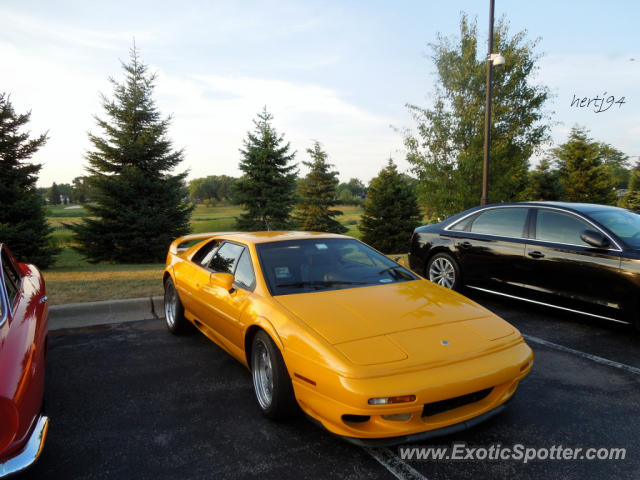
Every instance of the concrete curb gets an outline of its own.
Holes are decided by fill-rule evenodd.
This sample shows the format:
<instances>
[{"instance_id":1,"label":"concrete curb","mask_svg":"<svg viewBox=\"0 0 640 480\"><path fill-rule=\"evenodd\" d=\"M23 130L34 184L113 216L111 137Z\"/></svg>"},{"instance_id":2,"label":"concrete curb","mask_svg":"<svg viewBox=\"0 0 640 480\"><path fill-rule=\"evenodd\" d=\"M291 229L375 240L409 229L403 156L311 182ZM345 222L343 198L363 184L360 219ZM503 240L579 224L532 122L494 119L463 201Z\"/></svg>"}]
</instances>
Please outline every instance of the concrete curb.
<instances>
[{"instance_id":1,"label":"concrete curb","mask_svg":"<svg viewBox=\"0 0 640 480\"><path fill-rule=\"evenodd\" d=\"M49 330L54 330L83 327L159 318L164 316L162 296L140 298L57 305L49 306Z\"/></svg>"}]
</instances>

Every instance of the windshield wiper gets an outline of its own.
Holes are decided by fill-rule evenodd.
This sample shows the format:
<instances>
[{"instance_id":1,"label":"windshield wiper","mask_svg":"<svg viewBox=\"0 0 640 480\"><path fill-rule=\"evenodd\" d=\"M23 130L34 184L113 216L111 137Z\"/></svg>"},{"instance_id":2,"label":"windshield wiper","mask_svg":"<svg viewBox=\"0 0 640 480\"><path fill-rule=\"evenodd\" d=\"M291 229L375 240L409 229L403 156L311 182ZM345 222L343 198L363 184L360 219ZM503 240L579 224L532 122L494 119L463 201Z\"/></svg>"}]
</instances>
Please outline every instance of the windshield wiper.
<instances>
[{"instance_id":1,"label":"windshield wiper","mask_svg":"<svg viewBox=\"0 0 640 480\"><path fill-rule=\"evenodd\" d=\"M387 272L396 270L401 269L399 270L404 270L404 267L403 267L399 265L394 265L379 271L378 274L382 274Z\"/></svg>"},{"instance_id":2,"label":"windshield wiper","mask_svg":"<svg viewBox=\"0 0 640 480\"><path fill-rule=\"evenodd\" d=\"M407 274L405 267L404 267L400 265L394 265L379 271L378 274L383 274L388 272L397 279L400 277L407 279L411 279L411 276Z\"/></svg>"},{"instance_id":3,"label":"windshield wiper","mask_svg":"<svg viewBox=\"0 0 640 480\"><path fill-rule=\"evenodd\" d=\"M338 280L332 280L328 281L302 281L280 284L276 284L276 287L294 287L301 288L309 286L328 287L342 285L367 284L364 282L342 281Z\"/></svg>"}]
</instances>

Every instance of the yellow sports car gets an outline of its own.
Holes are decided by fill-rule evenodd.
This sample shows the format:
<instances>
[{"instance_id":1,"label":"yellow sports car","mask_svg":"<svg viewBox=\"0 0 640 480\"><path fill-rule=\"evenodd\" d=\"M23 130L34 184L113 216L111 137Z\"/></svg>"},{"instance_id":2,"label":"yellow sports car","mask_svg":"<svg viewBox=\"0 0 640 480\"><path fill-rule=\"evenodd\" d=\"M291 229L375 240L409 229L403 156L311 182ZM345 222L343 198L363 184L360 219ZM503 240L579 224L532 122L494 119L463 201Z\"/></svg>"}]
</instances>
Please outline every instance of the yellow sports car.
<instances>
[{"instance_id":1,"label":"yellow sports car","mask_svg":"<svg viewBox=\"0 0 640 480\"><path fill-rule=\"evenodd\" d=\"M164 276L166 324L175 335L193 326L251 370L258 406L268 418L283 418L301 409L326 429L359 444L376 445L418 440L467 428L500 412L533 365L533 353L516 329L486 309L455 292L423 279L360 241L341 235L299 232L201 233L178 238L170 246Z\"/></svg>"}]
</instances>

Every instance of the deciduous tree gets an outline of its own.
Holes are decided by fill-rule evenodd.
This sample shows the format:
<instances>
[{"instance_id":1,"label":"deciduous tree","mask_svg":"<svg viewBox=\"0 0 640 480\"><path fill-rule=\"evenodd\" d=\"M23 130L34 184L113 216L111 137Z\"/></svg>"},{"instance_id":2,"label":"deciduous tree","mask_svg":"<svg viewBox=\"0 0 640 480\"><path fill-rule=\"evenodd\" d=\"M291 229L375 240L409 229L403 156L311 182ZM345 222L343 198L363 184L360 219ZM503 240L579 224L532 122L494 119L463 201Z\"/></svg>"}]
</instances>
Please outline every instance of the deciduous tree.
<instances>
[{"instance_id":1,"label":"deciduous tree","mask_svg":"<svg viewBox=\"0 0 640 480\"><path fill-rule=\"evenodd\" d=\"M431 57L436 67L436 81L432 105L428 107L408 105L409 110L417 124L415 132L406 131L404 140L408 151L407 158L421 182L421 195L432 215L447 216L478 204L481 198L484 140L484 130L487 62L483 51L485 40L479 38L476 22L462 14L459 38L451 39L438 35L436 43L430 45L433 53ZM515 200L526 186L529 159L549 138L544 107L549 97L549 89L532 82L540 56L534 52L538 41L527 41L525 31L510 35L507 21L497 21L494 40L494 50L501 53L506 59L505 65L494 69L492 116L489 196L492 202Z\"/></svg>"}]
</instances>

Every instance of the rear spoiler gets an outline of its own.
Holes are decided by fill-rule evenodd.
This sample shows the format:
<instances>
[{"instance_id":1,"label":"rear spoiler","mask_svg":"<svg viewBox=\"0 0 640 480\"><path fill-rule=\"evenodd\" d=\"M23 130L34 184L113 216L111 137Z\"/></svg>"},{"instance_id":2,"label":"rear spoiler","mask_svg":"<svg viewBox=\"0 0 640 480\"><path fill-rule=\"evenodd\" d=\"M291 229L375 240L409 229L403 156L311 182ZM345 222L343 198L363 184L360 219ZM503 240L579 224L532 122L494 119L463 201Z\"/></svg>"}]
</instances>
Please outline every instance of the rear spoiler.
<instances>
[{"instance_id":1,"label":"rear spoiler","mask_svg":"<svg viewBox=\"0 0 640 480\"><path fill-rule=\"evenodd\" d=\"M180 245L191 241L198 240L202 240L225 234L231 233L233 232L209 232L207 233L202 233L185 235L178 238L172 242L169 248L169 253L173 254L177 254L188 250Z\"/></svg>"}]
</instances>

